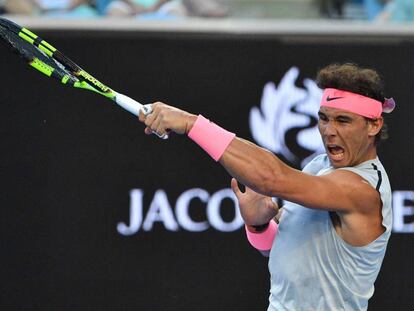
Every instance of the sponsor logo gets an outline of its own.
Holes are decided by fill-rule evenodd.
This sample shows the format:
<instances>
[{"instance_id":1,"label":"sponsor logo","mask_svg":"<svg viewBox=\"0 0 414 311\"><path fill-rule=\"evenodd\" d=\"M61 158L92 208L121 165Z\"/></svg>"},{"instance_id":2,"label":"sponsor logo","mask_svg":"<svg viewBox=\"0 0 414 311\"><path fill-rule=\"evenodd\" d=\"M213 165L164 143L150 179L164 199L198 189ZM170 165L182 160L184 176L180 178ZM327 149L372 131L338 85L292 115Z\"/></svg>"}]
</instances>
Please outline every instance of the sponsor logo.
<instances>
[{"instance_id":1,"label":"sponsor logo","mask_svg":"<svg viewBox=\"0 0 414 311\"><path fill-rule=\"evenodd\" d=\"M292 165L299 167L303 167L317 155L324 152L324 147L317 128L319 106L322 95L322 91L312 79L303 79L303 88L296 86L296 81L299 75L299 69L293 66L283 77L277 86L273 82L269 82L265 85L260 103L260 107L253 107L250 112L249 123L253 139L261 146L274 152Z\"/></svg>"},{"instance_id":2,"label":"sponsor logo","mask_svg":"<svg viewBox=\"0 0 414 311\"><path fill-rule=\"evenodd\" d=\"M130 201L129 218L128 222L122 222L118 223L117 228L118 233L125 236L130 236L136 234L139 230L148 232L153 230L155 224L162 224L167 231L176 231L183 230L191 232L202 232L212 228L221 232L232 232L241 228L244 223L240 214L236 197L231 189L222 189L210 195L206 190L198 188L193 188L182 193L177 199L174 206L172 206L166 192L161 189L155 192L148 209L144 212L144 189L134 189L130 191ZM200 208L200 202L205 210L205 219L201 220L196 220L191 217L190 209L194 203L198 205L194 208ZM224 219L223 214L224 210L228 211L230 208L234 211L232 219Z\"/></svg>"},{"instance_id":3,"label":"sponsor logo","mask_svg":"<svg viewBox=\"0 0 414 311\"><path fill-rule=\"evenodd\" d=\"M82 71L78 74L83 77L88 81L92 83L92 84L98 88L103 92L105 93L106 92L110 89L109 88L99 81L86 72L84 71Z\"/></svg>"},{"instance_id":4,"label":"sponsor logo","mask_svg":"<svg viewBox=\"0 0 414 311\"><path fill-rule=\"evenodd\" d=\"M165 190L159 189L154 194L148 208L144 208L144 189L134 189L130 191L130 202L128 222L118 222L117 229L118 233L124 236L130 236L136 234L140 231L149 232L154 230L154 226L158 224L163 226L168 231L177 231L182 230L190 232L201 232L213 229L222 232L233 232L239 230L243 225L243 221L240 214L237 201L231 189L222 189L210 195L206 190L198 188L194 188L186 191L179 195L174 205L170 205L170 200ZM393 232L400 233L414 233L414 191L393 191ZM205 219L193 219L190 212L191 207L200 208L200 202L206 215ZM231 219L224 220L223 213L223 209L234 211L234 215Z\"/></svg>"},{"instance_id":5,"label":"sponsor logo","mask_svg":"<svg viewBox=\"0 0 414 311\"><path fill-rule=\"evenodd\" d=\"M329 97L329 94L326 99L326 101L330 101L340 99L344 97Z\"/></svg>"}]
</instances>

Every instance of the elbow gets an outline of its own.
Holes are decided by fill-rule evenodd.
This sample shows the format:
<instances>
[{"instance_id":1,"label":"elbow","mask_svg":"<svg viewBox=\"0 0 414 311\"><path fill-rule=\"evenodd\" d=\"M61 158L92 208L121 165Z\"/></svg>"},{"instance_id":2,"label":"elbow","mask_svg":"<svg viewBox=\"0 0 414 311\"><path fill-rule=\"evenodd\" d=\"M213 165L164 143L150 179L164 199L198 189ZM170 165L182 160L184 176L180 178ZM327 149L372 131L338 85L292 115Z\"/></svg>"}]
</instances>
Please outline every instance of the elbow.
<instances>
[{"instance_id":1,"label":"elbow","mask_svg":"<svg viewBox=\"0 0 414 311\"><path fill-rule=\"evenodd\" d=\"M243 171L246 182L245 185L257 192L264 195L273 197L278 196L286 190L286 182L289 178L292 169L277 158L274 154L269 151L265 150L260 157L255 158L255 160L251 162L247 170Z\"/></svg>"}]
</instances>

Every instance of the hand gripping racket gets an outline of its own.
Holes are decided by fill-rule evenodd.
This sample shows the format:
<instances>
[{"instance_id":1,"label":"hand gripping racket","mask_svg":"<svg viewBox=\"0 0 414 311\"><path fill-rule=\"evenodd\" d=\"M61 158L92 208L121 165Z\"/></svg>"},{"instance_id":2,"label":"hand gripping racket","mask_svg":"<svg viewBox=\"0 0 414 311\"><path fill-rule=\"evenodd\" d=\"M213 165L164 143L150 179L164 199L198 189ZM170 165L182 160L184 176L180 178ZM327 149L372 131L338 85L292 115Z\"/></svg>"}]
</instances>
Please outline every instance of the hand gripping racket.
<instances>
[{"instance_id":1,"label":"hand gripping racket","mask_svg":"<svg viewBox=\"0 0 414 311\"><path fill-rule=\"evenodd\" d=\"M146 116L152 112L151 104L143 105L127 96L117 92L102 83L79 66L47 42L29 30L18 25L5 18L0 17L0 38L4 40L17 55L28 63L32 67L49 77L51 77L59 81L63 84L77 88L91 91L101 95L115 102L120 106L134 115L138 116L141 110ZM156 134L163 139L167 139L169 135L160 135Z\"/></svg>"}]
</instances>

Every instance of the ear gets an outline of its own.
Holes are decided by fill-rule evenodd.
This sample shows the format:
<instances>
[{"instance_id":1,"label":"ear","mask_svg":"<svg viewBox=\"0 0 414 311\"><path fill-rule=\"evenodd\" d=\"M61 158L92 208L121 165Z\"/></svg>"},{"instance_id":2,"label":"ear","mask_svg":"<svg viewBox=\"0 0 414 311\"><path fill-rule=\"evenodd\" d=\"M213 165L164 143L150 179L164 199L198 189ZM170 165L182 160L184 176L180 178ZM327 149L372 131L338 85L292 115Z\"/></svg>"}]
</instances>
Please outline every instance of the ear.
<instances>
[{"instance_id":1,"label":"ear","mask_svg":"<svg viewBox=\"0 0 414 311\"><path fill-rule=\"evenodd\" d=\"M384 123L384 121L382 117L368 121L368 135L374 137L372 136L376 136L380 131Z\"/></svg>"}]
</instances>

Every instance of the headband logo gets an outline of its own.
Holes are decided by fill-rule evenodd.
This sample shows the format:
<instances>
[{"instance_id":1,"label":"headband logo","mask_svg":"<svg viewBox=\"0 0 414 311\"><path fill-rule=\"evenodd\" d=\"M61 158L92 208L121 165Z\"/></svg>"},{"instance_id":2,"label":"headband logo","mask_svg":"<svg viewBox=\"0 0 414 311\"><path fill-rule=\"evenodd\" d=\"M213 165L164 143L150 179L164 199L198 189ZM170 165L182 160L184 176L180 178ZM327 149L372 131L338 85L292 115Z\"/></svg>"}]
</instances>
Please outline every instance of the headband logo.
<instances>
[{"instance_id":1,"label":"headband logo","mask_svg":"<svg viewBox=\"0 0 414 311\"><path fill-rule=\"evenodd\" d=\"M326 101L329 101L327 102L334 100L344 98L342 97L331 97L328 95L326 99Z\"/></svg>"}]
</instances>

